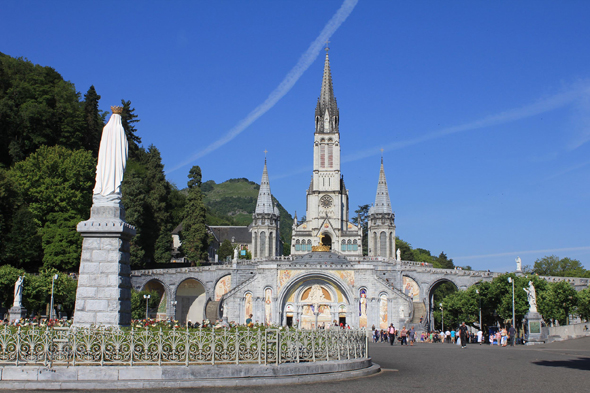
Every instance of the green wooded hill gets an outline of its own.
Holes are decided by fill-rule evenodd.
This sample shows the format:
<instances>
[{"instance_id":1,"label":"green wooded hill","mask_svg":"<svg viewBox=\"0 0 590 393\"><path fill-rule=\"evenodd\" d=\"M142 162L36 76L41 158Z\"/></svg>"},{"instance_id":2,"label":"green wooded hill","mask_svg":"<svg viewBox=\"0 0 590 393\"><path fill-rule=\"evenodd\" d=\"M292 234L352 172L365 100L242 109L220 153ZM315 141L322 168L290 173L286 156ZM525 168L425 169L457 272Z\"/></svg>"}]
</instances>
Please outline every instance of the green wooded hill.
<instances>
[{"instance_id":1,"label":"green wooded hill","mask_svg":"<svg viewBox=\"0 0 590 393\"><path fill-rule=\"evenodd\" d=\"M260 185L245 178L239 178L237 179L231 179L219 184L212 180L202 183L201 190L203 193L205 205L207 206L207 223L210 225L235 225L244 226L249 225L252 221L252 215L255 209ZM277 205L279 209L281 222L280 234L283 241L285 250L290 250L291 237L293 217L287 212L277 199L273 195L273 200Z\"/></svg>"}]
</instances>

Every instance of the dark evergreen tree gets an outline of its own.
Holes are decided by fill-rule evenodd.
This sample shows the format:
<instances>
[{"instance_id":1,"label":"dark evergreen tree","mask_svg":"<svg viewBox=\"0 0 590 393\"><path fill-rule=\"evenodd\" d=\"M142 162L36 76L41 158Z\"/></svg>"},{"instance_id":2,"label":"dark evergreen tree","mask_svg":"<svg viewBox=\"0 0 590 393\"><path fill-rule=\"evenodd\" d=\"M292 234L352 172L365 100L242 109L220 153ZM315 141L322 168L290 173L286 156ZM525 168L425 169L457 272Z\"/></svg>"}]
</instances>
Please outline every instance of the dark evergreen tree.
<instances>
[{"instance_id":1,"label":"dark evergreen tree","mask_svg":"<svg viewBox=\"0 0 590 393\"><path fill-rule=\"evenodd\" d=\"M182 239L182 249L189 260L198 264L200 261L208 260L208 236L206 226L206 211L200 187L202 180L201 170L199 166L193 166L189 172L188 193L183 224Z\"/></svg>"},{"instance_id":2,"label":"dark evergreen tree","mask_svg":"<svg viewBox=\"0 0 590 393\"><path fill-rule=\"evenodd\" d=\"M123 110L121 115L122 125L125 131L128 142L129 148L129 157L134 158L137 156L139 148L141 144L141 138L136 135L137 130L134 124L139 122L138 116L134 114L135 108L131 108L131 101L126 101L123 99L120 101L122 102Z\"/></svg>"},{"instance_id":3,"label":"dark evergreen tree","mask_svg":"<svg viewBox=\"0 0 590 393\"><path fill-rule=\"evenodd\" d=\"M449 259L445 253L441 251L441 254L435 259L442 268L450 269L454 268L454 264L452 259Z\"/></svg>"},{"instance_id":4,"label":"dark evergreen tree","mask_svg":"<svg viewBox=\"0 0 590 393\"><path fill-rule=\"evenodd\" d=\"M42 241L39 233L39 229L35 222L34 214L25 206L24 206L15 212L12 221L10 230L3 240L4 245L3 250L4 255L2 256L3 262L30 272L36 272L41 264L43 257Z\"/></svg>"},{"instance_id":5,"label":"dark evergreen tree","mask_svg":"<svg viewBox=\"0 0 590 393\"><path fill-rule=\"evenodd\" d=\"M143 230L145 223L145 210L147 189L145 179L142 173L145 169L133 160L129 160L122 185L122 203L125 208L126 217L126 221L136 227L136 235L132 238L130 246L130 257L132 267L143 267L146 265Z\"/></svg>"},{"instance_id":6,"label":"dark evergreen tree","mask_svg":"<svg viewBox=\"0 0 590 393\"><path fill-rule=\"evenodd\" d=\"M96 91L93 85L92 85L84 96L84 115L85 127L86 127L82 144L85 149L92 151L94 156L97 157L103 128L104 128L104 121L99 110L99 101L101 97Z\"/></svg>"},{"instance_id":7,"label":"dark evergreen tree","mask_svg":"<svg viewBox=\"0 0 590 393\"><path fill-rule=\"evenodd\" d=\"M233 257L234 248L232 245L231 241L227 239L225 239L220 246L218 250L218 260L221 261L225 261L225 260L229 255L229 257Z\"/></svg>"},{"instance_id":8,"label":"dark evergreen tree","mask_svg":"<svg viewBox=\"0 0 590 393\"><path fill-rule=\"evenodd\" d=\"M359 208L354 212L358 215L356 217L352 217L351 222L356 225L361 224L362 230L362 247L363 255L368 255L368 218L369 204L359 205Z\"/></svg>"}]
</instances>

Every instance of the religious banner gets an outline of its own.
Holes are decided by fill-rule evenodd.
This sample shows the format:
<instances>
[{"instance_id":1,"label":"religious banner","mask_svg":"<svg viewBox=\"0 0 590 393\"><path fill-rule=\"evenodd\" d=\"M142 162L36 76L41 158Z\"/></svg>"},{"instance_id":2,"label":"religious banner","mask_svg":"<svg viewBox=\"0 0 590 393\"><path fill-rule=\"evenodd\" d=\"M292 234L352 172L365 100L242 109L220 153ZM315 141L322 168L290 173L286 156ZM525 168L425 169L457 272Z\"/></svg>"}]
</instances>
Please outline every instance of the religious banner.
<instances>
[{"instance_id":1,"label":"religious banner","mask_svg":"<svg viewBox=\"0 0 590 393\"><path fill-rule=\"evenodd\" d=\"M265 322L266 326L270 326L272 322L272 291L270 288L266 288L268 289L265 289Z\"/></svg>"},{"instance_id":2,"label":"religious banner","mask_svg":"<svg viewBox=\"0 0 590 393\"><path fill-rule=\"evenodd\" d=\"M387 295L383 294L380 297L380 306L379 310L380 322L380 329L387 329L388 325L388 311L387 313L388 306L388 302Z\"/></svg>"},{"instance_id":3,"label":"religious banner","mask_svg":"<svg viewBox=\"0 0 590 393\"><path fill-rule=\"evenodd\" d=\"M420 294L420 290L418 284L412 278L404 276L403 279L403 292L408 296L414 301L419 301Z\"/></svg>"},{"instance_id":4,"label":"religious banner","mask_svg":"<svg viewBox=\"0 0 590 393\"><path fill-rule=\"evenodd\" d=\"M231 288L231 275L227 275L219 280L216 285L215 288L215 301L220 301L224 294L225 295Z\"/></svg>"},{"instance_id":5,"label":"religious banner","mask_svg":"<svg viewBox=\"0 0 590 393\"><path fill-rule=\"evenodd\" d=\"M359 328L367 328L367 297L366 288L365 290L364 288L360 290L359 312Z\"/></svg>"},{"instance_id":6,"label":"religious banner","mask_svg":"<svg viewBox=\"0 0 590 393\"><path fill-rule=\"evenodd\" d=\"M253 303L252 294L250 293L246 293L245 298L245 319L248 319L253 313Z\"/></svg>"}]
</instances>

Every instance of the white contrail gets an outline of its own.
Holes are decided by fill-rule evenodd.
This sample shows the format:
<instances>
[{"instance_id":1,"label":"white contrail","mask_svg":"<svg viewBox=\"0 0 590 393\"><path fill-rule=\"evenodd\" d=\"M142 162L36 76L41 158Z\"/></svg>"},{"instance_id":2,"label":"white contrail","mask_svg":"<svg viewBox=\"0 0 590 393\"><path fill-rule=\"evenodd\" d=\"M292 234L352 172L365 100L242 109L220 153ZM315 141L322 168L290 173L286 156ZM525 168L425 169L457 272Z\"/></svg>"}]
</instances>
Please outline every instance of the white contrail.
<instances>
[{"instance_id":1,"label":"white contrail","mask_svg":"<svg viewBox=\"0 0 590 393\"><path fill-rule=\"evenodd\" d=\"M390 150L398 149L461 132L470 131L507 123L531 117L568 105L583 96L589 94L590 89L587 83L580 87L568 91L560 93L550 97L522 107L505 111L497 114L488 116L476 121L456 126L449 127L438 131L428 133L416 138L392 143L385 146L381 146L365 150L343 157L342 162L349 162L358 160L379 154L379 149Z\"/></svg>"},{"instance_id":2,"label":"white contrail","mask_svg":"<svg viewBox=\"0 0 590 393\"><path fill-rule=\"evenodd\" d=\"M562 248L552 249L531 250L523 251L519 251L490 254L478 255L454 257L453 260L474 259L479 259L495 257L515 256L522 255L540 253L568 252L573 251L583 251L590 250L590 247L585 246L583 247Z\"/></svg>"},{"instance_id":3,"label":"white contrail","mask_svg":"<svg viewBox=\"0 0 590 393\"><path fill-rule=\"evenodd\" d=\"M305 53L300 57L298 62L289 72L277 88L270 93L266 100L252 111L225 135L202 150L196 153L171 169L166 173L171 173L180 168L212 152L230 141L246 129L250 125L269 110L286 94L287 94L297 81L316 59L325 43L335 32L351 13L359 0L345 0L339 9L325 26L319 35L311 44Z\"/></svg>"}]
</instances>

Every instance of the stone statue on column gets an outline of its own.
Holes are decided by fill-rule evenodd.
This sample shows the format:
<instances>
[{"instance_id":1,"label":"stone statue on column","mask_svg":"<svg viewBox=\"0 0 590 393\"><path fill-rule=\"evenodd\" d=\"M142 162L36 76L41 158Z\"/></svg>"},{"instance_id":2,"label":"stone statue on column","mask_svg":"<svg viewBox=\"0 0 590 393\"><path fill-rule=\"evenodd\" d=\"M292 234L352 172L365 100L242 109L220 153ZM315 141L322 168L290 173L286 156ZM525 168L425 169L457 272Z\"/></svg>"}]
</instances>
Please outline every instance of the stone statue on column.
<instances>
[{"instance_id":1,"label":"stone statue on column","mask_svg":"<svg viewBox=\"0 0 590 393\"><path fill-rule=\"evenodd\" d=\"M522 272L522 262L520 257L517 257L515 261L516 261L516 272Z\"/></svg>"},{"instance_id":2,"label":"stone statue on column","mask_svg":"<svg viewBox=\"0 0 590 393\"><path fill-rule=\"evenodd\" d=\"M233 261L234 263L237 262L239 257L238 256L239 251L238 250L239 246L236 246L234 249L233 257Z\"/></svg>"},{"instance_id":3,"label":"stone statue on column","mask_svg":"<svg viewBox=\"0 0 590 393\"><path fill-rule=\"evenodd\" d=\"M529 281L528 286L529 284L528 290L527 288L523 288L526 293L527 291L527 296L529 304L529 312L532 313L537 313L537 311L536 291L532 282L533 281Z\"/></svg>"},{"instance_id":4,"label":"stone statue on column","mask_svg":"<svg viewBox=\"0 0 590 393\"><path fill-rule=\"evenodd\" d=\"M121 114L124 108L114 106L109 120L103 130L100 144L90 219L79 223L76 230L83 236L82 250L74 317L74 326L128 326L131 321L130 240L136 233L136 229L125 221L125 211L121 201L121 185L128 155L128 144L122 124Z\"/></svg>"},{"instance_id":5,"label":"stone statue on column","mask_svg":"<svg viewBox=\"0 0 590 393\"><path fill-rule=\"evenodd\" d=\"M398 248L396 252L397 260L398 262L401 261L401 250Z\"/></svg>"},{"instance_id":6,"label":"stone statue on column","mask_svg":"<svg viewBox=\"0 0 590 393\"><path fill-rule=\"evenodd\" d=\"M10 322L17 321L22 318L26 318L27 310L23 307L22 302L24 275L19 277L15 283L14 290L14 298L13 305L9 311L9 318Z\"/></svg>"}]
</instances>

